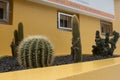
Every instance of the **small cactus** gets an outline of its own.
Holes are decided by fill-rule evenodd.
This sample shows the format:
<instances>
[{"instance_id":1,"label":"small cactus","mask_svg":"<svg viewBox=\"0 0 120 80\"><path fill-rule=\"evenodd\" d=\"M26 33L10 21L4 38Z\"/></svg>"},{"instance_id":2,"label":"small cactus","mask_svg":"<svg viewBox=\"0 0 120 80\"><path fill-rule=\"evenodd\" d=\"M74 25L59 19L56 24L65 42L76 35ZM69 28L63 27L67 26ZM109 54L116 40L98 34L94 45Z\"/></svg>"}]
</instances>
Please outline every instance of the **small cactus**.
<instances>
[{"instance_id":1,"label":"small cactus","mask_svg":"<svg viewBox=\"0 0 120 80\"><path fill-rule=\"evenodd\" d=\"M30 68L43 67L51 65L53 60L53 47L51 43L47 38L40 36L33 36L29 37L23 40L20 44L18 48L18 61L20 64L21 65L22 65L27 68Z\"/></svg>"},{"instance_id":2,"label":"small cactus","mask_svg":"<svg viewBox=\"0 0 120 80\"><path fill-rule=\"evenodd\" d=\"M72 37L73 35L72 41L71 54L72 55L75 62L79 62L82 61L82 54L81 41L79 27L79 21L76 15L73 15L72 20Z\"/></svg>"}]
</instances>

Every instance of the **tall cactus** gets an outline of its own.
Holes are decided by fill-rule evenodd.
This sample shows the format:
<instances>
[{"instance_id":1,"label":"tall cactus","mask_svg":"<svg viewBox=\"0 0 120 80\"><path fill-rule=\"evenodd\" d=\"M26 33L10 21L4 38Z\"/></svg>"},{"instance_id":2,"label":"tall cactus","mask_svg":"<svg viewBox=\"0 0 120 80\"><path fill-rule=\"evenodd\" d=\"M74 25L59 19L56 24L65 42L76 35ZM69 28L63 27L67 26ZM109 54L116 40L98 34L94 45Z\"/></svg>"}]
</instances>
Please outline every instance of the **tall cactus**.
<instances>
[{"instance_id":1,"label":"tall cactus","mask_svg":"<svg viewBox=\"0 0 120 80\"><path fill-rule=\"evenodd\" d=\"M23 40L20 44L18 48L18 62L22 65L27 68L31 68L42 67L51 65L53 60L53 52L54 54L53 49L53 47L51 43L47 38L40 36L32 36L30 37L29 37Z\"/></svg>"},{"instance_id":2,"label":"tall cactus","mask_svg":"<svg viewBox=\"0 0 120 80\"><path fill-rule=\"evenodd\" d=\"M80 33L79 29L80 31L79 26L79 21L77 16L75 14L72 18L72 37L73 35L72 41L71 54L72 55L75 62L79 62L82 61L82 53L81 42Z\"/></svg>"},{"instance_id":3,"label":"tall cactus","mask_svg":"<svg viewBox=\"0 0 120 80\"><path fill-rule=\"evenodd\" d=\"M18 25L18 30L14 30L14 39L12 41L10 46L11 46L12 55L15 57L17 57L17 48L19 44L23 39L24 38L23 29L23 24L20 22Z\"/></svg>"}]
</instances>

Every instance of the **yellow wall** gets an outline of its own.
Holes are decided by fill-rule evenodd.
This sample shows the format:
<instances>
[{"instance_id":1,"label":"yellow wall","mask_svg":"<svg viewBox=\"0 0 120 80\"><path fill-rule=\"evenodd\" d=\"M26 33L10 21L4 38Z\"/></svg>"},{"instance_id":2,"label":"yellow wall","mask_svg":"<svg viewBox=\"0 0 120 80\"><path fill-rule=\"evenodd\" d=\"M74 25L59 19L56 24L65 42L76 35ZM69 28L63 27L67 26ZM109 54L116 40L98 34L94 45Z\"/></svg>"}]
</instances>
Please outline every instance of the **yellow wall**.
<instances>
[{"instance_id":1,"label":"yellow wall","mask_svg":"<svg viewBox=\"0 0 120 80\"><path fill-rule=\"evenodd\" d=\"M20 22L23 22L24 25L24 29L25 37L32 35L42 35L46 36L50 39L53 44L55 49L55 53L60 54L66 53L70 53L69 50L70 52L71 40L71 33L67 31L64 31L57 29L57 9L49 7L43 5L37 4L23 0L12 0L14 1L13 12L13 25L10 25L0 24L0 37L1 35L0 44L0 55L7 54L11 54L10 45L10 43L13 37L13 30L17 28L17 24Z\"/></svg>"},{"instance_id":2,"label":"yellow wall","mask_svg":"<svg viewBox=\"0 0 120 80\"><path fill-rule=\"evenodd\" d=\"M80 29L81 35L82 49L83 54L91 54L92 52L91 53L92 49L92 45L96 43L94 43L95 36L95 32L96 30L100 30L100 19L95 18L83 15L80 15Z\"/></svg>"},{"instance_id":3,"label":"yellow wall","mask_svg":"<svg viewBox=\"0 0 120 80\"><path fill-rule=\"evenodd\" d=\"M113 22L113 26L114 30L118 31L120 34L120 0L114 0L115 2L115 20ZM120 54L120 49L119 51L120 47L120 38L117 43L117 47L115 51L116 54Z\"/></svg>"},{"instance_id":4,"label":"yellow wall","mask_svg":"<svg viewBox=\"0 0 120 80\"><path fill-rule=\"evenodd\" d=\"M50 39L54 46L55 50L55 55L63 55L70 54L71 40L72 36L70 31L65 31L57 29L57 13L58 9L50 7L44 5L38 4L23 0L13 0L13 23L12 25L0 24L0 55L7 55L7 54L11 55L10 43L11 43L13 37L13 33L14 29L17 29L17 25L19 22L23 22L24 26L24 29L25 37L32 35L42 35L46 36ZM100 30L100 19L95 18L79 14L80 26L81 38L82 46L82 50L84 54L91 54L92 46L94 43L95 36L95 32L96 30ZM120 2L119 0L115 0L116 8L115 6L116 12L116 18L113 25L115 30L120 31L120 27L119 29L120 23L120 14L117 13L120 12L119 6L120 8ZM120 53L119 49L120 47L120 45L117 45L116 53ZM120 41L117 43L120 44Z\"/></svg>"},{"instance_id":5,"label":"yellow wall","mask_svg":"<svg viewBox=\"0 0 120 80\"><path fill-rule=\"evenodd\" d=\"M92 45L96 43L94 43L95 37L95 32L96 30L100 30L100 19L95 18L83 15L78 16L80 17L80 28L81 34L82 44L82 48L83 54L92 54L91 50L92 52ZM115 30L120 33L120 0L115 0L115 4L114 2L115 6L115 19L113 21L113 30ZM118 47L116 48L114 54L120 54L119 47L120 49L120 44L119 46L120 42L120 39L119 39L116 46ZM105 37L103 36L101 35L101 37Z\"/></svg>"}]
</instances>

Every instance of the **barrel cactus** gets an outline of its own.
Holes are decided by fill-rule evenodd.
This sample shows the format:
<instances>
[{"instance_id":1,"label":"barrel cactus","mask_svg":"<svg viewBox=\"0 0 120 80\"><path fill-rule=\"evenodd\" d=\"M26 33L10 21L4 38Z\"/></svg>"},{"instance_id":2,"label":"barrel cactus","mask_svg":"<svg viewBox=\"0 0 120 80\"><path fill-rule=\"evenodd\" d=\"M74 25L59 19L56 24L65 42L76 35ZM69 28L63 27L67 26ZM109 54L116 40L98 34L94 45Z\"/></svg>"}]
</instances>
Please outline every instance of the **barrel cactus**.
<instances>
[{"instance_id":1,"label":"barrel cactus","mask_svg":"<svg viewBox=\"0 0 120 80\"><path fill-rule=\"evenodd\" d=\"M22 65L27 68L34 68L41 67L50 66L52 64L53 60L53 53L54 53L52 44L51 43L46 37L40 36L32 36L30 37L29 37L23 40L20 44L18 48L18 62Z\"/></svg>"}]
</instances>

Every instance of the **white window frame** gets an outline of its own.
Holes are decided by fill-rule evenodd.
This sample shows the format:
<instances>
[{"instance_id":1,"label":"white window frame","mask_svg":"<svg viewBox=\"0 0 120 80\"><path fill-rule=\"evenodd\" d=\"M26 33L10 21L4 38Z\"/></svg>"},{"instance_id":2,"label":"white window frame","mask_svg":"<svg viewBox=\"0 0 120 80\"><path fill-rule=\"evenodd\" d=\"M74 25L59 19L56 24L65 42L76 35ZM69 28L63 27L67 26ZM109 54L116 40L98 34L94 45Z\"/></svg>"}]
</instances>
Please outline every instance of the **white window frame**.
<instances>
[{"instance_id":1,"label":"white window frame","mask_svg":"<svg viewBox=\"0 0 120 80\"><path fill-rule=\"evenodd\" d=\"M7 15L2 19L0 19L0 23L9 23L9 1L4 0L0 0L1 1L5 3L6 3L6 11L5 15Z\"/></svg>"},{"instance_id":2,"label":"white window frame","mask_svg":"<svg viewBox=\"0 0 120 80\"><path fill-rule=\"evenodd\" d=\"M61 29L66 30L70 30L71 32L72 28L67 28L63 26L60 26L60 15L63 15L71 17L74 16L66 13L60 12L58 12L58 28Z\"/></svg>"}]
</instances>

